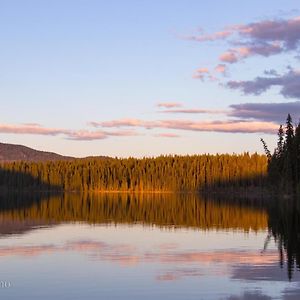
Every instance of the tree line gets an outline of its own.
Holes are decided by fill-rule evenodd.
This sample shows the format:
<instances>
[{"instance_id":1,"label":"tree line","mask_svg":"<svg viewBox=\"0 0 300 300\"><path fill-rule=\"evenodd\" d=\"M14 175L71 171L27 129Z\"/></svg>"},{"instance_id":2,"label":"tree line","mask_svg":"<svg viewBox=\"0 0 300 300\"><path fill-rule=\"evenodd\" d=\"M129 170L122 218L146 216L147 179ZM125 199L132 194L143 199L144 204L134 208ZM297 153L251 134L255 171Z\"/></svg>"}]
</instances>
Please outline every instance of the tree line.
<instances>
[{"instance_id":1,"label":"tree line","mask_svg":"<svg viewBox=\"0 0 300 300\"><path fill-rule=\"evenodd\" d=\"M281 124L278 131L278 137L277 146L272 154L263 140L262 141L268 161L268 179L273 187L275 187L282 192L286 194L300 194L300 123L294 126L292 120L291 116L289 113L286 120L285 128Z\"/></svg>"},{"instance_id":2,"label":"tree line","mask_svg":"<svg viewBox=\"0 0 300 300\"><path fill-rule=\"evenodd\" d=\"M243 187L264 186L268 162L265 155L244 153L229 155L230 154L179 156L162 156L154 158L128 158L124 159L118 158L100 158L78 159L70 161L28 162L23 161L8 163L3 163L0 167L0 187L16 189L24 189L28 188L37 190L54 189L69 191L198 191L202 189L213 187Z\"/></svg>"}]
</instances>

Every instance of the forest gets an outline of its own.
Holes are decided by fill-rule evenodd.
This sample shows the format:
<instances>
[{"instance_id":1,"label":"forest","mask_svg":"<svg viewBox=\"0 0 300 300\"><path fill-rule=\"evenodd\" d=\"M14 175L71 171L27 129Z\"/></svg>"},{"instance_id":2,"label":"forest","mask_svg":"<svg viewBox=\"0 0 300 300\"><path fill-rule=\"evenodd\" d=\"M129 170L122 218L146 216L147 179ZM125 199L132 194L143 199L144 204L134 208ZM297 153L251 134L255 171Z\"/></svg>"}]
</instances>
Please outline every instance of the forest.
<instances>
[{"instance_id":1,"label":"forest","mask_svg":"<svg viewBox=\"0 0 300 300\"><path fill-rule=\"evenodd\" d=\"M228 154L180 156L162 156L154 158L129 158L123 159L117 158L77 159L70 161L28 162L23 161L7 163L2 163L0 167L0 188L5 189L20 189L47 190L51 189L69 191L158 191L162 192L173 191L198 191L211 188L236 187L242 188L261 187L265 185L268 163L268 158L264 155L244 153L242 154Z\"/></svg>"},{"instance_id":2,"label":"forest","mask_svg":"<svg viewBox=\"0 0 300 300\"><path fill-rule=\"evenodd\" d=\"M300 122L295 127L290 114L288 114L285 127L284 128L281 124L278 131L278 139L277 146L272 154L263 139L262 141L268 161L267 176L270 185L283 194L290 195L300 195Z\"/></svg>"}]
</instances>

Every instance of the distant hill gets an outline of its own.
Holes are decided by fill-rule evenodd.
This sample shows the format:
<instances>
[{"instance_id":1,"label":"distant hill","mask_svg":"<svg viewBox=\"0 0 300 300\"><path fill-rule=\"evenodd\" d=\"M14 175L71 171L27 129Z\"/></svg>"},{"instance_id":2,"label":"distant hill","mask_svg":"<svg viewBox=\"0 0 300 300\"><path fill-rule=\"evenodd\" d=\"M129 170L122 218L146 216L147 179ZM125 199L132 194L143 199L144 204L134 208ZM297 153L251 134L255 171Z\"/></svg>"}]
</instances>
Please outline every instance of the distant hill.
<instances>
[{"instance_id":1,"label":"distant hill","mask_svg":"<svg viewBox=\"0 0 300 300\"><path fill-rule=\"evenodd\" d=\"M37 162L40 161L48 161L69 160L74 159L74 157L64 156L55 153L35 150L31 148L21 145L10 144L4 143L0 143L0 162L25 161Z\"/></svg>"}]
</instances>

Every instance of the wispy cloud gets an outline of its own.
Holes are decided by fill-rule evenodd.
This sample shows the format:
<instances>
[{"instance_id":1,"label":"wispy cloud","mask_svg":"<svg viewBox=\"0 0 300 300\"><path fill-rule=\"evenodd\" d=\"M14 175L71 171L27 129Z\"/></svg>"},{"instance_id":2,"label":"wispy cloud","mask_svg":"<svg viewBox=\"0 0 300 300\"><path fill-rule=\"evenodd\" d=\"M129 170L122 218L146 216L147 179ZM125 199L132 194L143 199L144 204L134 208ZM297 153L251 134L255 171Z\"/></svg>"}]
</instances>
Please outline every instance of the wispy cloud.
<instances>
[{"instance_id":1,"label":"wispy cloud","mask_svg":"<svg viewBox=\"0 0 300 300\"><path fill-rule=\"evenodd\" d=\"M285 119L288 113L292 114L294 116L300 116L300 101L295 101L293 102L269 103L248 103L234 104L230 105L227 109L222 109L218 110L214 109L190 108L184 109L185 108L177 109L167 109L163 111L160 111L160 113L173 114L200 114L223 115L236 120L250 121L252 120L268 122L274 122L278 124L282 123Z\"/></svg>"},{"instance_id":2,"label":"wispy cloud","mask_svg":"<svg viewBox=\"0 0 300 300\"><path fill-rule=\"evenodd\" d=\"M214 121L202 121L180 120L169 120L147 121L136 119L123 119L119 120L114 120L106 122L93 122L94 126L99 127L141 127L147 129L152 129L157 128L168 129L183 130L187 131L210 132L216 132L239 133L253 133L257 132L264 133L272 133L276 132L278 128L278 124L271 122L256 121L238 120Z\"/></svg>"},{"instance_id":3,"label":"wispy cloud","mask_svg":"<svg viewBox=\"0 0 300 300\"><path fill-rule=\"evenodd\" d=\"M223 53L222 53L219 58L221 62L232 63L234 63L238 61L238 58L236 54L232 51L227 51Z\"/></svg>"},{"instance_id":4,"label":"wispy cloud","mask_svg":"<svg viewBox=\"0 0 300 300\"><path fill-rule=\"evenodd\" d=\"M105 139L109 137L122 137L135 136L139 135L139 134L133 131L119 131L115 132L101 131L92 131L84 130L81 130L77 131L72 131L68 133L67 138L73 140L89 141Z\"/></svg>"},{"instance_id":5,"label":"wispy cloud","mask_svg":"<svg viewBox=\"0 0 300 300\"><path fill-rule=\"evenodd\" d=\"M56 128L50 128L44 127L38 124L32 123L27 123L18 125L14 124L0 124L0 133L9 134L26 134L37 135L56 136L61 135L65 137L63 138L74 140L86 140L84 141L93 140L98 140L105 139L109 137L118 136L120 137L125 136L134 136L138 134L133 131L108 131L98 130L94 131L84 130L75 130Z\"/></svg>"},{"instance_id":6,"label":"wispy cloud","mask_svg":"<svg viewBox=\"0 0 300 300\"><path fill-rule=\"evenodd\" d=\"M181 107L182 105L182 103L176 102L160 102L162 103L158 103L157 106L157 107L166 108L170 108Z\"/></svg>"},{"instance_id":7,"label":"wispy cloud","mask_svg":"<svg viewBox=\"0 0 300 300\"><path fill-rule=\"evenodd\" d=\"M215 73L208 70L210 69L206 68L198 68L194 73L192 76L195 79L199 79L203 81L204 79L208 79L212 81L216 81L219 79L213 74ZM220 73L221 72L217 72L215 69L216 73Z\"/></svg>"},{"instance_id":8,"label":"wispy cloud","mask_svg":"<svg viewBox=\"0 0 300 300\"><path fill-rule=\"evenodd\" d=\"M219 64L215 67L215 71L218 73L225 75L227 72L227 68L225 64Z\"/></svg>"},{"instance_id":9,"label":"wispy cloud","mask_svg":"<svg viewBox=\"0 0 300 300\"><path fill-rule=\"evenodd\" d=\"M186 37L187 39L199 42L215 41L222 39L222 40L230 38L230 43L236 45L236 47L230 47L227 51L220 55L221 62L234 63L251 56L262 56L266 57L284 52L295 50L299 48L300 34L300 17L295 18L284 19L264 20L251 23L228 26L223 30L210 34L201 33L198 35Z\"/></svg>"},{"instance_id":10,"label":"wispy cloud","mask_svg":"<svg viewBox=\"0 0 300 300\"><path fill-rule=\"evenodd\" d=\"M283 50L280 45L281 44L276 43L260 45L255 45L255 42L252 42L252 45L249 44L246 46L228 49L228 50L220 55L219 58L221 62L231 63L235 63L241 60L251 56L258 55L266 57L277 54L278 54L284 51Z\"/></svg>"},{"instance_id":11,"label":"wispy cloud","mask_svg":"<svg viewBox=\"0 0 300 300\"><path fill-rule=\"evenodd\" d=\"M223 76L227 75L227 68L225 64L219 64L212 70L207 69L209 68L199 68L195 70L192 76L195 79L199 79L203 81L206 79L210 80L211 81L217 81L219 80L217 76L218 75L222 74Z\"/></svg>"},{"instance_id":12,"label":"wispy cloud","mask_svg":"<svg viewBox=\"0 0 300 300\"><path fill-rule=\"evenodd\" d=\"M170 109L162 111L161 112L161 113L174 114L224 114L228 112L225 110L204 109L200 109L192 108L190 109Z\"/></svg>"},{"instance_id":13,"label":"wispy cloud","mask_svg":"<svg viewBox=\"0 0 300 300\"><path fill-rule=\"evenodd\" d=\"M59 245L50 244L42 245L10 246L6 246L0 247L0 257L7 257L16 255L21 256L35 256L49 252L53 253L58 252L68 252L73 251L90 255L94 258L104 261L119 262L130 262L133 258L135 262L146 262L150 263L157 262L177 265L179 263L189 264L190 263L201 263L205 264L218 263L227 263L231 265L252 265L256 266L261 265L272 265L278 261L278 254L275 250L269 251L267 255L263 255L256 251L229 251L225 250L215 251L178 251L168 250L168 249L155 252L140 251L131 245L129 244L110 244L102 241L88 240L78 240Z\"/></svg>"},{"instance_id":14,"label":"wispy cloud","mask_svg":"<svg viewBox=\"0 0 300 300\"><path fill-rule=\"evenodd\" d=\"M33 123L28 123L26 124L17 125L13 124L0 124L0 133L24 134L32 134L49 135L53 136L61 134L68 134L69 130L53 128L46 128L41 126L41 125Z\"/></svg>"},{"instance_id":15,"label":"wispy cloud","mask_svg":"<svg viewBox=\"0 0 300 300\"><path fill-rule=\"evenodd\" d=\"M259 95L265 92L272 87L276 86L280 87L280 94L287 98L296 98L300 99L300 88L299 90L300 82L300 72L292 69L290 69L286 74L280 75L273 73L273 76L269 77L257 77L253 80L245 81L229 81L226 86L232 89L237 89L241 90L244 94L248 94Z\"/></svg>"},{"instance_id":16,"label":"wispy cloud","mask_svg":"<svg viewBox=\"0 0 300 300\"><path fill-rule=\"evenodd\" d=\"M250 103L238 104L230 105L231 111L228 112L228 115L234 117L245 119L252 119L264 121L269 121L278 123L282 123L285 119L288 113L289 113L295 116L300 116L300 101L294 101L296 102L272 103Z\"/></svg>"},{"instance_id":17,"label":"wispy cloud","mask_svg":"<svg viewBox=\"0 0 300 300\"><path fill-rule=\"evenodd\" d=\"M210 73L209 72L208 68L199 68L196 70L195 71L193 75L193 78L197 79L201 79L202 81L207 75L208 77Z\"/></svg>"},{"instance_id":18,"label":"wispy cloud","mask_svg":"<svg viewBox=\"0 0 300 300\"><path fill-rule=\"evenodd\" d=\"M128 118L124 118L126 119L121 119L108 121L100 122L90 122L91 125L95 127L115 128L126 127L143 127L149 129L156 127L156 122L154 121L147 121L138 119Z\"/></svg>"},{"instance_id":19,"label":"wispy cloud","mask_svg":"<svg viewBox=\"0 0 300 300\"><path fill-rule=\"evenodd\" d=\"M169 138L176 138L180 137L180 135L172 133L161 133L153 135L156 137Z\"/></svg>"},{"instance_id":20,"label":"wispy cloud","mask_svg":"<svg viewBox=\"0 0 300 300\"><path fill-rule=\"evenodd\" d=\"M232 28L228 28L227 30L225 29L222 31L217 32L210 34L204 34L202 30L201 30L199 35L195 35L183 36L184 39L200 42L213 41L214 41L227 38L233 34L233 32Z\"/></svg>"}]
</instances>

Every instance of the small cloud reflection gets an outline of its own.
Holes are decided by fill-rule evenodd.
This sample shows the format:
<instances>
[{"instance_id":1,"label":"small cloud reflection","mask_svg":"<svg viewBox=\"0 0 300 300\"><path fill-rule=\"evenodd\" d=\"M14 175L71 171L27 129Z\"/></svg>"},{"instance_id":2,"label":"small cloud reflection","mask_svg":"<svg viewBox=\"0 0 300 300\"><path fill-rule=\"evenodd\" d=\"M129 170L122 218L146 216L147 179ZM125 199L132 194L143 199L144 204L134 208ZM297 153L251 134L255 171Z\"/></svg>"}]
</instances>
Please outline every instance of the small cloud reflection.
<instances>
[{"instance_id":1,"label":"small cloud reflection","mask_svg":"<svg viewBox=\"0 0 300 300\"><path fill-rule=\"evenodd\" d=\"M233 279L257 281L277 281L275 282L283 281L288 281L286 274L287 274L286 266L280 268L278 263L269 264L263 265L253 265L249 263L245 265L240 265L233 268L233 273L232 277ZM295 271L293 275L293 281L300 281L300 276L299 272Z\"/></svg>"},{"instance_id":2,"label":"small cloud reflection","mask_svg":"<svg viewBox=\"0 0 300 300\"><path fill-rule=\"evenodd\" d=\"M245 292L241 295L233 295L226 299L231 300L266 300L273 299L270 296L262 294L260 291L256 291L252 292Z\"/></svg>"},{"instance_id":3,"label":"small cloud reflection","mask_svg":"<svg viewBox=\"0 0 300 300\"><path fill-rule=\"evenodd\" d=\"M193 269L177 269L164 272L158 275L156 278L159 281L173 281L181 279L184 277L197 277L205 275L204 272L199 270L195 268L191 268Z\"/></svg>"}]
</instances>

